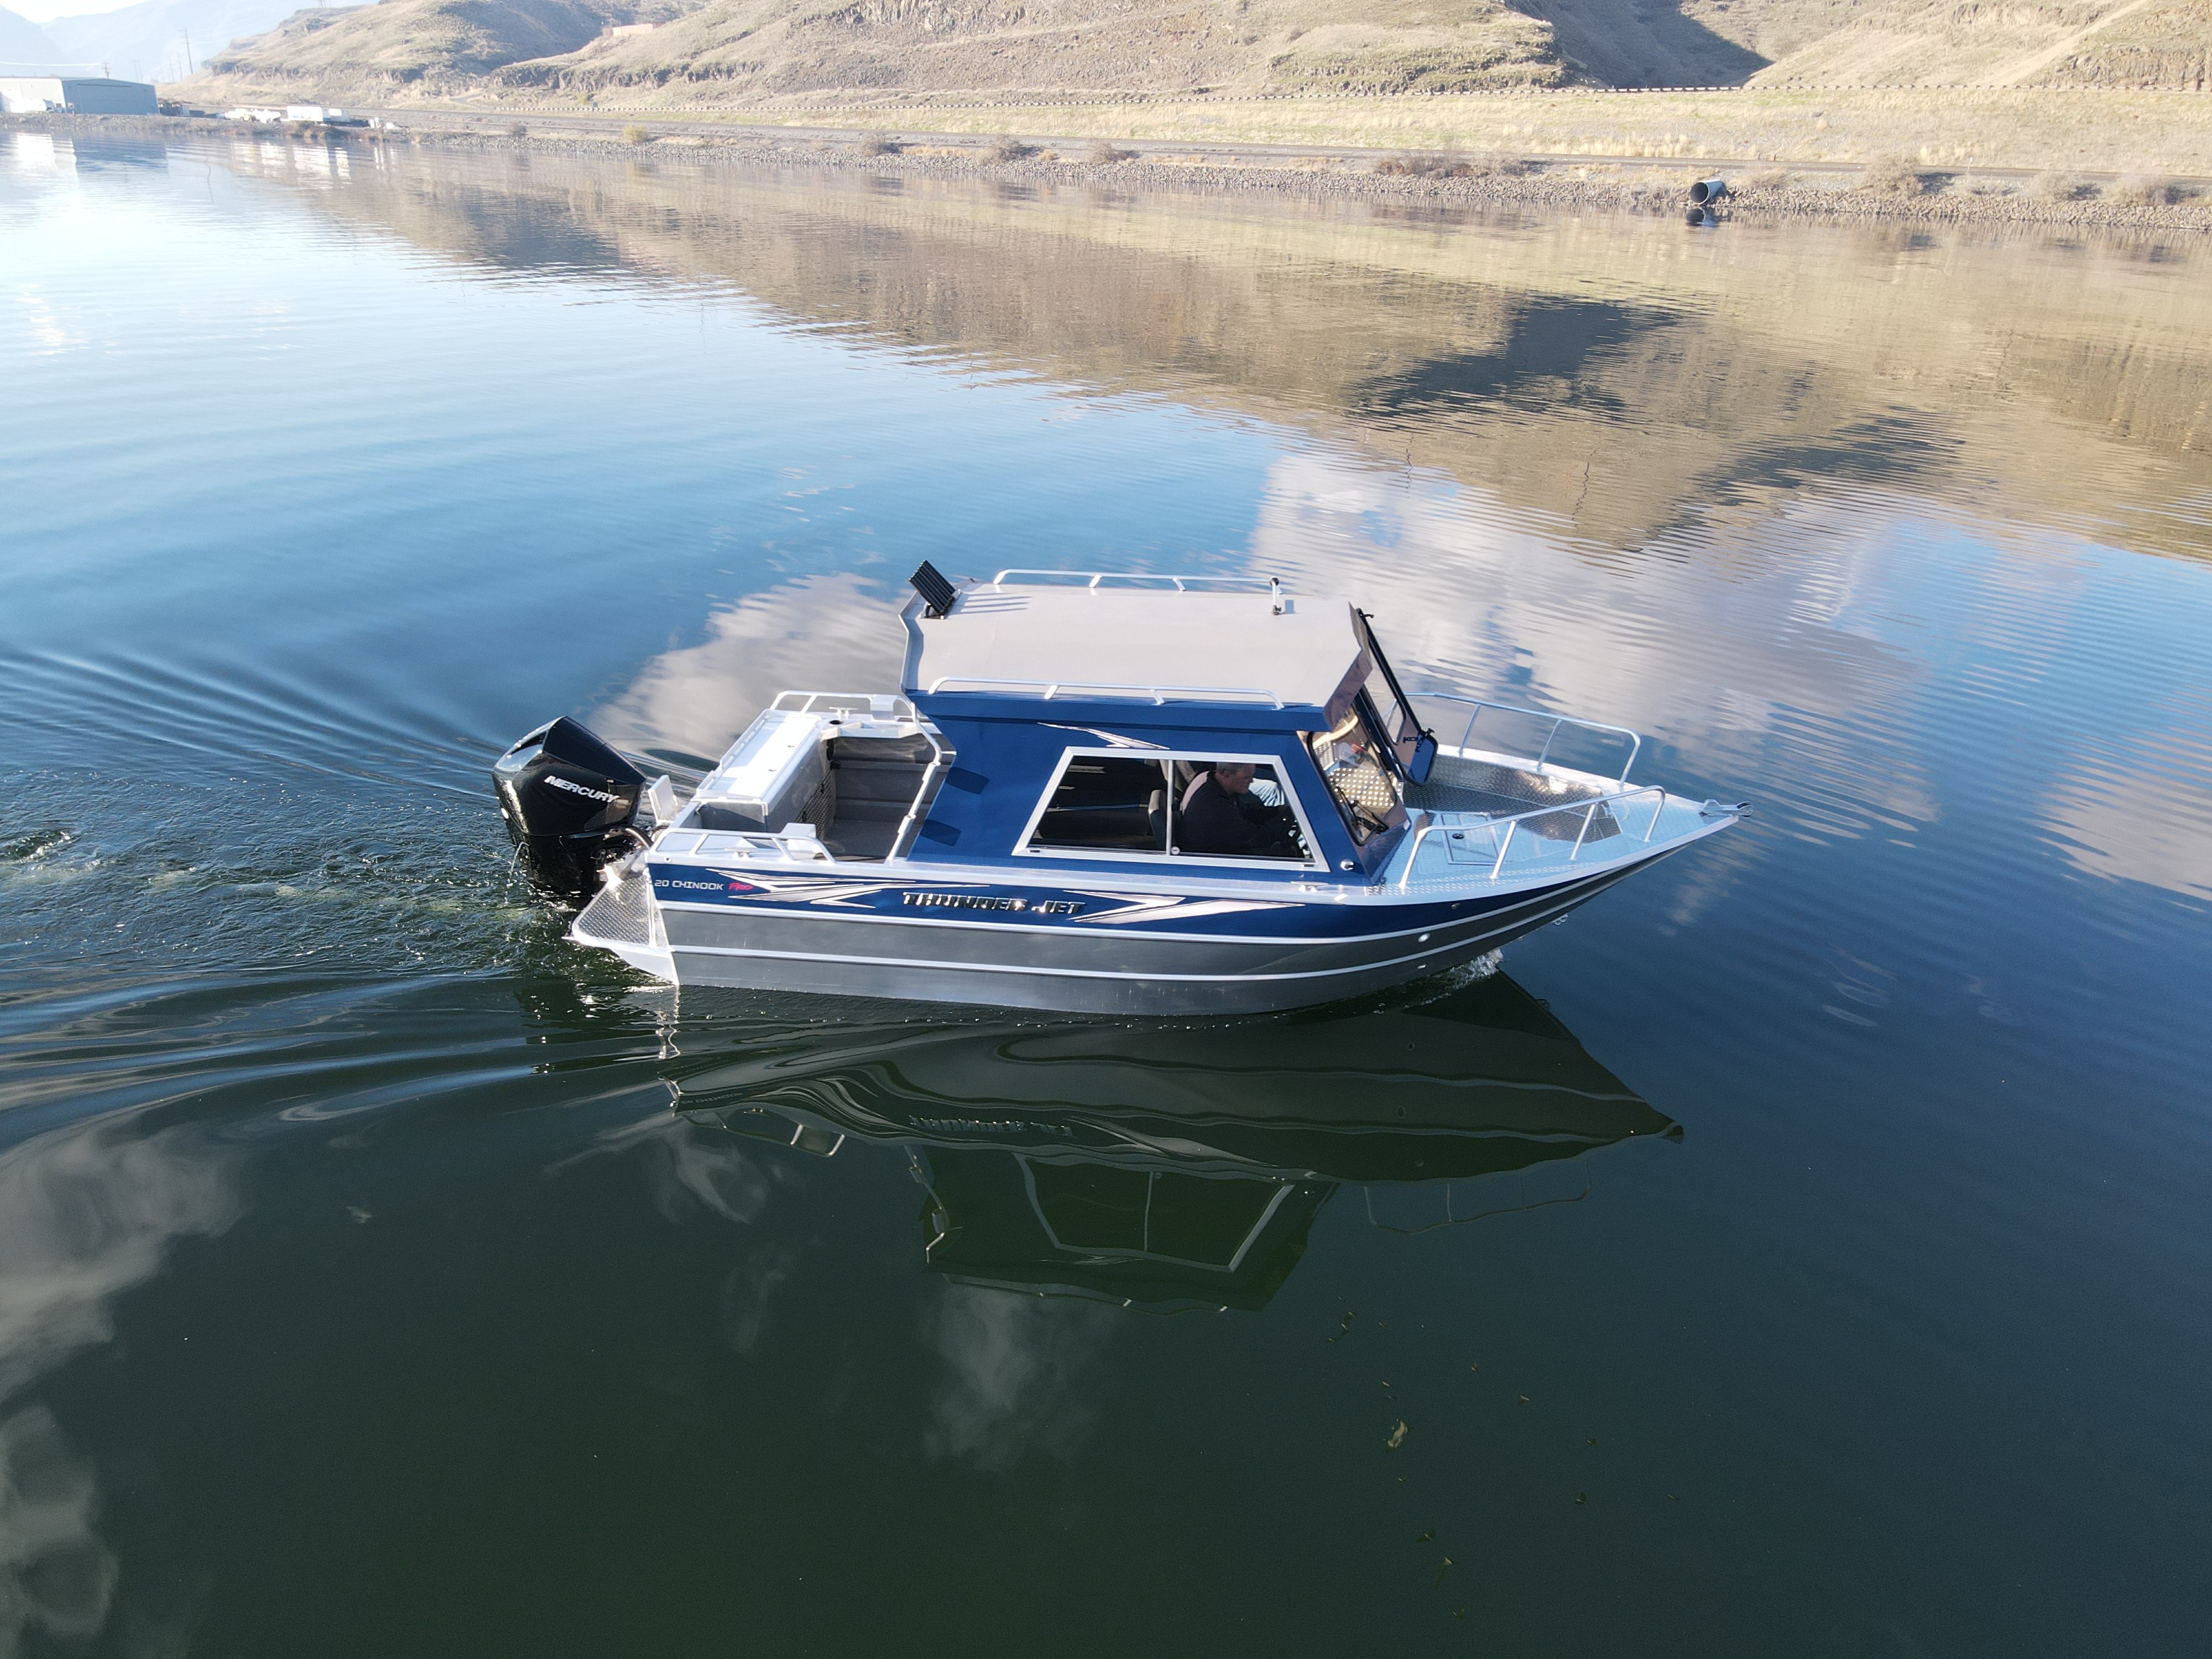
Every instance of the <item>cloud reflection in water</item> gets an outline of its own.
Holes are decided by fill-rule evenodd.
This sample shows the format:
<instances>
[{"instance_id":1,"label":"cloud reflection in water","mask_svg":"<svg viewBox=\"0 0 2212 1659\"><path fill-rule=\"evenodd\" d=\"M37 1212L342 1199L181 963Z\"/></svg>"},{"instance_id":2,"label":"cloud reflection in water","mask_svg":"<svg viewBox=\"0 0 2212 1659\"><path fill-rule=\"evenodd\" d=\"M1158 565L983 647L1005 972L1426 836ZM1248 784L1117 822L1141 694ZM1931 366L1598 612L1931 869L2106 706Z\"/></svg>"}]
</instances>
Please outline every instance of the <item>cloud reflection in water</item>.
<instances>
[{"instance_id":1,"label":"cloud reflection in water","mask_svg":"<svg viewBox=\"0 0 2212 1659\"><path fill-rule=\"evenodd\" d=\"M116 1297L156 1275L178 1240L222 1233L244 1210L235 1154L212 1147L191 1130L173 1129L133 1138L128 1126L107 1120L52 1129L0 1153L0 1655L12 1658L34 1633L66 1642L90 1639L105 1626L117 1589L120 1567L96 1529L99 1504L95 1473L43 1404L15 1404L25 1390L83 1350L112 1340Z\"/></svg>"},{"instance_id":2,"label":"cloud reflection in water","mask_svg":"<svg viewBox=\"0 0 2212 1659\"><path fill-rule=\"evenodd\" d=\"M992 1473L1006 1473L1034 1455L1065 1459L1079 1449L1096 1422L1096 1412L1080 1397L1083 1372L1104 1346L1115 1310L1101 1303L953 1283L928 1302L924 1316L926 1339L946 1367L933 1395L923 1444L931 1457L963 1462Z\"/></svg>"}]
</instances>

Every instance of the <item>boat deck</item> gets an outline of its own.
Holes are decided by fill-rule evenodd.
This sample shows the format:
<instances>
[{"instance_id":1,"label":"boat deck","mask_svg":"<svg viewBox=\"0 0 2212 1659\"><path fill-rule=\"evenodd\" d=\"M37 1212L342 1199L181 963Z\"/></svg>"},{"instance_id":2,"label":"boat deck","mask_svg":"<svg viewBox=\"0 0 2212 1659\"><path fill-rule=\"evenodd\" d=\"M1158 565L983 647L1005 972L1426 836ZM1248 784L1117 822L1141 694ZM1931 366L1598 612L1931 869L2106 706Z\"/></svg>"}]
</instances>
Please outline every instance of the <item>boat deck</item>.
<instances>
[{"instance_id":1,"label":"boat deck","mask_svg":"<svg viewBox=\"0 0 2212 1659\"><path fill-rule=\"evenodd\" d=\"M1406 787L1406 805L1416 809L1510 816L1542 805L1586 801L1609 792L1607 785L1553 771L1540 773L1504 758L1438 753L1427 781Z\"/></svg>"},{"instance_id":2,"label":"boat deck","mask_svg":"<svg viewBox=\"0 0 2212 1659\"><path fill-rule=\"evenodd\" d=\"M1530 821L1527 827L1549 836L1563 825L1569 838L1581 830L1583 814L1565 810L1618 791L1621 786L1553 769L1540 772L1502 757L1454 754L1447 751L1437 754L1428 781L1405 789L1407 807L1435 812L1502 818L1528 813L1533 809L1557 804L1563 809L1557 824L1549 817ZM1602 807L1591 816L1585 842L1602 840L1621 833L1610 809Z\"/></svg>"}]
</instances>

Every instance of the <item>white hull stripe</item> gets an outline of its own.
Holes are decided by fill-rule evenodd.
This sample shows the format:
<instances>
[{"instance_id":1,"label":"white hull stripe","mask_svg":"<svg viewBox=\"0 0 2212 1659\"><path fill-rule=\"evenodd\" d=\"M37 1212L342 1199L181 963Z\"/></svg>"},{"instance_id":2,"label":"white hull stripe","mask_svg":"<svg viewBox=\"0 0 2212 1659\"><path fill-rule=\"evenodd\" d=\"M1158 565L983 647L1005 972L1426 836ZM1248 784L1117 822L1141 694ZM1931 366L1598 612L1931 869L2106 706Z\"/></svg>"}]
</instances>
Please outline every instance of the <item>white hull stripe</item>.
<instances>
[{"instance_id":1,"label":"white hull stripe","mask_svg":"<svg viewBox=\"0 0 2212 1659\"><path fill-rule=\"evenodd\" d=\"M1376 972L1449 953L1480 941L1479 936L1389 959L1346 967L1282 973L1180 974L1069 969L1004 963L974 963L698 945L673 946L673 956L710 955L757 959L827 963L951 973L976 972L1057 978L1188 983L1232 984L1311 980ZM1281 940L1261 940L1266 944L1280 944ZM1551 909L1571 908L1562 903Z\"/></svg>"},{"instance_id":2,"label":"white hull stripe","mask_svg":"<svg viewBox=\"0 0 2212 1659\"><path fill-rule=\"evenodd\" d=\"M1091 933L1078 925L1038 926L1018 923L965 921L933 914L910 916L898 912L860 913L765 906L754 908L654 898L660 909L717 916L785 917L803 921L828 921L926 928L966 928L997 933L1019 933L1061 939L1072 937L1212 944L1284 946L1318 946L1357 945L1458 928L1507 915L1516 908L1515 902L1553 898L1634 866L1616 866L1553 887L1522 889L1501 906L1405 928L1382 932L1318 936L1282 935L1241 935L1215 933L1170 932L1117 926L1111 933ZM1447 903L1462 901L1439 898L1431 902Z\"/></svg>"}]
</instances>

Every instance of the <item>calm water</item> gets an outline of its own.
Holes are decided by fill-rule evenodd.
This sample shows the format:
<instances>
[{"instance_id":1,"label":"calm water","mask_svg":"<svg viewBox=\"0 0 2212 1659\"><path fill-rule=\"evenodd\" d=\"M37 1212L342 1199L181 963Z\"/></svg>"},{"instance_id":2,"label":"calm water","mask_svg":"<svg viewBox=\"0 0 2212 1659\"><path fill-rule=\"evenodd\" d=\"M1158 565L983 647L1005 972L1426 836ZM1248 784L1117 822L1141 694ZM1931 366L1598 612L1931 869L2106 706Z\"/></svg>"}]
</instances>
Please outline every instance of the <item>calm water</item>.
<instances>
[{"instance_id":1,"label":"calm water","mask_svg":"<svg viewBox=\"0 0 2212 1659\"><path fill-rule=\"evenodd\" d=\"M1582 219L1534 222L567 161L0 140L0 1654L2184 1654L2212 1645L2212 248L2149 243ZM1267 574L1364 592L1407 668L1644 730L1644 777L1759 805L1755 819L1508 951L1503 969L1281 1021L1150 1028L659 990L568 945L513 877L483 768L531 723L571 710L629 745L712 754L782 685L892 685L900 584L921 557L959 573L1014 564Z\"/></svg>"}]
</instances>

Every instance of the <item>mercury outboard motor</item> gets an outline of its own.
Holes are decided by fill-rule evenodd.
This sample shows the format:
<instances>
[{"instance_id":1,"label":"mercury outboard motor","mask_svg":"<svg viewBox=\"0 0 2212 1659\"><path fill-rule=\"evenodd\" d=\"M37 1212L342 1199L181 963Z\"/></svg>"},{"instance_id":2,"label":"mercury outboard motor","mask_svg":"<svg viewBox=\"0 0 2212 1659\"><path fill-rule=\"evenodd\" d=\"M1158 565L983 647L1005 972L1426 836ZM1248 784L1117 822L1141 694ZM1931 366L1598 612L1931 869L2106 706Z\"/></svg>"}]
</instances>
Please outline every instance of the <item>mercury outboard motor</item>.
<instances>
[{"instance_id":1,"label":"mercury outboard motor","mask_svg":"<svg viewBox=\"0 0 2212 1659\"><path fill-rule=\"evenodd\" d=\"M641 772L580 724L563 716L520 738L495 764L492 774L503 818L534 885L549 896L580 905L597 893L601 866L639 842L632 823L647 781Z\"/></svg>"}]
</instances>

